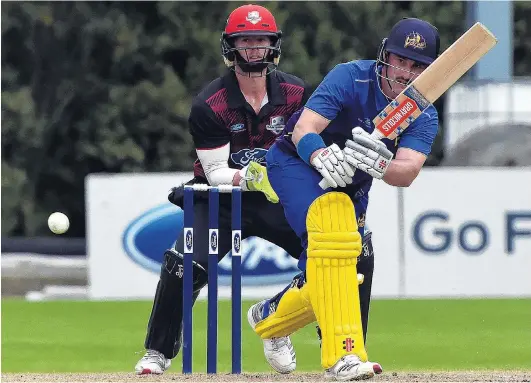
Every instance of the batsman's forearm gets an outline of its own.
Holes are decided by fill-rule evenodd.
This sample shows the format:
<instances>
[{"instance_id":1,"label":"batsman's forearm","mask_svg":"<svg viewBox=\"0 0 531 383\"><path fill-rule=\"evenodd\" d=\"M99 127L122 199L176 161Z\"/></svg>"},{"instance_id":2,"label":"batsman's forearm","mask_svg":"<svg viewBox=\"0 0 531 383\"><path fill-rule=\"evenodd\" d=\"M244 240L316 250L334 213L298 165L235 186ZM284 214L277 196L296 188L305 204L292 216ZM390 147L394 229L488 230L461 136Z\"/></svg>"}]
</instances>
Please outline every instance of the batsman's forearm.
<instances>
[{"instance_id":1,"label":"batsman's forearm","mask_svg":"<svg viewBox=\"0 0 531 383\"><path fill-rule=\"evenodd\" d=\"M292 141L296 147L303 136L309 133L318 133L316 130L311 127L309 127L306 125L301 125L297 124L294 129L292 135Z\"/></svg>"},{"instance_id":2,"label":"batsman's forearm","mask_svg":"<svg viewBox=\"0 0 531 383\"><path fill-rule=\"evenodd\" d=\"M296 147L301 139L304 135L311 133L320 134L328 125L330 121L308 108L304 108L299 119L296 123L293 130L292 135L292 141Z\"/></svg>"},{"instance_id":3,"label":"batsman's forearm","mask_svg":"<svg viewBox=\"0 0 531 383\"><path fill-rule=\"evenodd\" d=\"M384 175L383 180L388 184L393 186L402 187L409 187L418 175L420 171L420 169L414 161L403 159L395 159L391 161L391 162L387 170Z\"/></svg>"}]
</instances>

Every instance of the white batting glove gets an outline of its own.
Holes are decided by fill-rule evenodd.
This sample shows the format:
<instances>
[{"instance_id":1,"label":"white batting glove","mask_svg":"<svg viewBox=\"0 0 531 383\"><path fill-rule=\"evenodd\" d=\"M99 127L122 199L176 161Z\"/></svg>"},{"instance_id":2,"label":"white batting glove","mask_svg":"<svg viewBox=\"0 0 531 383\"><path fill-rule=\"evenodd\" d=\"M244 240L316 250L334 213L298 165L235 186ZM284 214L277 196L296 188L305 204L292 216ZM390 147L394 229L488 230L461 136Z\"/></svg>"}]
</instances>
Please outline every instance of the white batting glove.
<instances>
[{"instance_id":1,"label":"white batting glove","mask_svg":"<svg viewBox=\"0 0 531 383\"><path fill-rule=\"evenodd\" d=\"M352 130L353 140L347 140L343 151L347 162L354 167L367 173L373 177L378 179L382 179L393 157L393 153L387 149L384 143L371 137L369 133L364 130L360 127L357 127Z\"/></svg>"},{"instance_id":2,"label":"white batting glove","mask_svg":"<svg viewBox=\"0 0 531 383\"><path fill-rule=\"evenodd\" d=\"M320 173L327 182L329 186L334 188L339 186L344 187L348 184L352 184L352 178L354 175L354 170L345 160L345 156L343 152L336 144L333 144L322 150L312 159L311 163Z\"/></svg>"}]
</instances>

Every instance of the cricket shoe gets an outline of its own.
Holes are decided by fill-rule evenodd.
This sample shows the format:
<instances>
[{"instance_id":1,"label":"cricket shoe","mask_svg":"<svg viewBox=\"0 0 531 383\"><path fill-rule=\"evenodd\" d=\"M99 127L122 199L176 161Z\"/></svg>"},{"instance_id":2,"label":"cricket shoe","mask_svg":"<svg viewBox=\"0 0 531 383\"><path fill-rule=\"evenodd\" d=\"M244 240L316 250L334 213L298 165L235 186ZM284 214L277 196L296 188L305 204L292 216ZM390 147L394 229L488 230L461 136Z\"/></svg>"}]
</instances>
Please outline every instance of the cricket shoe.
<instances>
[{"instance_id":1,"label":"cricket shoe","mask_svg":"<svg viewBox=\"0 0 531 383\"><path fill-rule=\"evenodd\" d=\"M357 355L348 354L350 355L343 356L335 365L330 368L325 370L324 378L330 380L342 381L363 380L372 378L375 374L379 374L383 371L380 364L371 362L362 362Z\"/></svg>"},{"instance_id":2,"label":"cricket shoe","mask_svg":"<svg viewBox=\"0 0 531 383\"><path fill-rule=\"evenodd\" d=\"M289 336L267 339L263 339L264 354L267 361L274 370L282 374L288 374L294 371L296 367L296 357L294 348ZM257 323L262 320L262 312L263 306L266 300L254 304L248 311L247 317L249 324L254 330Z\"/></svg>"},{"instance_id":3,"label":"cricket shoe","mask_svg":"<svg viewBox=\"0 0 531 383\"><path fill-rule=\"evenodd\" d=\"M135 371L137 375L148 375L152 374L157 375L163 374L171 365L171 360L166 358L163 354L157 351L153 350L147 350L146 354L139 360L135 367Z\"/></svg>"}]
</instances>

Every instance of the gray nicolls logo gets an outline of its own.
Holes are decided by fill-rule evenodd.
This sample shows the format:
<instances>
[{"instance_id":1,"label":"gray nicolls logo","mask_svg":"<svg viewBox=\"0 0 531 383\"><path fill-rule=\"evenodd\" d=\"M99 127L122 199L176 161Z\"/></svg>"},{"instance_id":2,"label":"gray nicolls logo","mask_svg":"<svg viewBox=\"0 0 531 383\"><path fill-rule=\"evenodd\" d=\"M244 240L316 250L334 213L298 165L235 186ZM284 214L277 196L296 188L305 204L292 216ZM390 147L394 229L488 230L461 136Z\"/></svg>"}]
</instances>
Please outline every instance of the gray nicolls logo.
<instances>
[{"instance_id":1,"label":"gray nicolls logo","mask_svg":"<svg viewBox=\"0 0 531 383\"><path fill-rule=\"evenodd\" d=\"M177 277L182 278L184 273L183 274L184 270L184 269L183 265L179 264L178 267L178 269L175 274L176 274Z\"/></svg>"}]
</instances>

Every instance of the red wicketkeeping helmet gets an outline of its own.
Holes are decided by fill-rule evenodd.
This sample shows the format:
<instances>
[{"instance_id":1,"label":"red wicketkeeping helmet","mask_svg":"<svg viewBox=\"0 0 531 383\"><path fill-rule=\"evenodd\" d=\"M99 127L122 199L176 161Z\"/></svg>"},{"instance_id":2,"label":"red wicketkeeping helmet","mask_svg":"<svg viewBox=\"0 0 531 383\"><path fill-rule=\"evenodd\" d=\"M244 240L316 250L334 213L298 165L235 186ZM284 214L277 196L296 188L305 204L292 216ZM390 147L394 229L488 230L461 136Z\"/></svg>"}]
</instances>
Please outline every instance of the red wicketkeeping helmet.
<instances>
[{"instance_id":1,"label":"red wicketkeeping helmet","mask_svg":"<svg viewBox=\"0 0 531 383\"><path fill-rule=\"evenodd\" d=\"M268 74L277 68L279 62L281 51L281 37L282 33L278 28L274 17L270 11L263 7L258 5L249 4L241 6L236 9L229 15L224 32L221 37L221 48L225 63L229 68L234 69L236 63L244 72L262 72L264 68L268 68ZM242 36L268 36L271 40L271 46L267 46L268 51L262 60L258 61L249 62L243 58L240 51L245 51L245 48L235 48L234 43L234 38Z\"/></svg>"}]
</instances>

